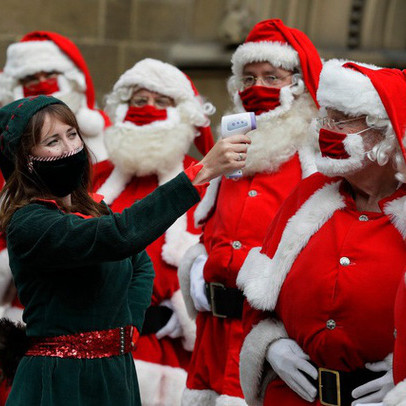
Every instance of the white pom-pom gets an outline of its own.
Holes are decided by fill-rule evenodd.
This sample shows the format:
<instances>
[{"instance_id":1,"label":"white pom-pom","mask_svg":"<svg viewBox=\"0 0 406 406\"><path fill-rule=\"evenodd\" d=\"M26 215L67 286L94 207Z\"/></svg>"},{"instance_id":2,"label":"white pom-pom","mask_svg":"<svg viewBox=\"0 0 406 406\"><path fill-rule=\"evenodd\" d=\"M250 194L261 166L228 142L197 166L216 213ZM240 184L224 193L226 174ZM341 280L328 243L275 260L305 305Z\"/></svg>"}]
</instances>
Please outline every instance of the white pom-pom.
<instances>
[{"instance_id":1,"label":"white pom-pom","mask_svg":"<svg viewBox=\"0 0 406 406\"><path fill-rule=\"evenodd\" d=\"M81 108L76 115L76 118L78 122L79 128L81 132L84 137L94 137L98 135L103 131L105 124L104 118L97 110L93 110L86 108Z\"/></svg>"}]
</instances>

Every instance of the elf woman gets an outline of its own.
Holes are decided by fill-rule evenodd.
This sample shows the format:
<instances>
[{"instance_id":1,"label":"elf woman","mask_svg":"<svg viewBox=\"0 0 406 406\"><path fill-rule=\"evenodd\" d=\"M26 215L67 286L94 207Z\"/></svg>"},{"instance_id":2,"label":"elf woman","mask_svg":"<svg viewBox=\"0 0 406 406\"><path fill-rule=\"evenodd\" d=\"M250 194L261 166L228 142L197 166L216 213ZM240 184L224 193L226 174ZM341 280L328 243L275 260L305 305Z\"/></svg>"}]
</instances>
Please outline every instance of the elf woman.
<instances>
[{"instance_id":1,"label":"elf woman","mask_svg":"<svg viewBox=\"0 0 406 406\"><path fill-rule=\"evenodd\" d=\"M0 168L7 182L1 192L0 227L6 233L11 268L20 299L25 308L24 315L28 340L25 354L18 366L7 405L140 405L136 373L130 351L141 329L145 312L150 302L154 272L150 261L143 249L156 239L180 216L199 201L208 181L217 176L243 167L249 138L241 135L220 141L200 163L190 167L143 199L119 214L112 214L99 196L89 194L90 165L89 152L84 144L74 115L66 105L53 97L38 96L18 100L0 109Z\"/></svg>"}]
</instances>

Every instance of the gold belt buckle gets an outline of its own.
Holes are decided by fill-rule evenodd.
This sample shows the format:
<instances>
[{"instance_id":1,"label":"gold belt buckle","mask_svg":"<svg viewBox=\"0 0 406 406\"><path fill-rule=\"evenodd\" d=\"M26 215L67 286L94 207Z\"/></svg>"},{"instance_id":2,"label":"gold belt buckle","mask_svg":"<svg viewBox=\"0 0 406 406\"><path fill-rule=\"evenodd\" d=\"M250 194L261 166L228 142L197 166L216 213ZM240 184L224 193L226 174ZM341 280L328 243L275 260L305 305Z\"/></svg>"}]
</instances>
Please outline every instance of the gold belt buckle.
<instances>
[{"instance_id":1,"label":"gold belt buckle","mask_svg":"<svg viewBox=\"0 0 406 406\"><path fill-rule=\"evenodd\" d=\"M210 300L211 308L213 316L221 318L227 318L227 316L222 314L217 313L217 309L216 309L214 297L215 297L215 287L219 287L220 288L225 289L225 286L223 284L216 282L211 282L209 283L210 291Z\"/></svg>"},{"instance_id":2,"label":"gold belt buckle","mask_svg":"<svg viewBox=\"0 0 406 406\"><path fill-rule=\"evenodd\" d=\"M318 384L319 386L319 399L321 404L327 406L341 406L340 380L339 373L339 372L334 370L323 368L319 368ZM337 403L329 403L323 400L322 387L323 389L322 380L322 373L329 373L335 375L336 379L337 399Z\"/></svg>"}]
</instances>

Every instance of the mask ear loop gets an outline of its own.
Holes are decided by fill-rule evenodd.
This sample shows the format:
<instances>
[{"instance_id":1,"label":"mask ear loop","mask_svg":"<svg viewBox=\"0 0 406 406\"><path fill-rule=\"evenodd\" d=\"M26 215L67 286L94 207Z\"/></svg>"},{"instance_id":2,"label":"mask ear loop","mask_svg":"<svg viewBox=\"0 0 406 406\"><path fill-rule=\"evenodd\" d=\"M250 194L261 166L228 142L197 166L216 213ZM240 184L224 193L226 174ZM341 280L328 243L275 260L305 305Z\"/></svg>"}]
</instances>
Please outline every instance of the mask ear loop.
<instances>
[{"instance_id":1,"label":"mask ear loop","mask_svg":"<svg viewBox=\"0 0 406 406\"><path fill-rule=\"evenodd\" d=\"M301 95L304 91L305 89L305 85L300 73L294 73L292 76L292 82L289 86L293 95L297 96Z\"/></svg>"},{"instance_id":2,"label":"mask ear loop","mask_svg":"<svg viewBox=\"0 0 406 406\"><path fill-rule=\"evenodd\" d=\"M29 155L27 164L28 170L31 174L33 171L33 156L31 155Z\"/></svg>"}]
</instances>

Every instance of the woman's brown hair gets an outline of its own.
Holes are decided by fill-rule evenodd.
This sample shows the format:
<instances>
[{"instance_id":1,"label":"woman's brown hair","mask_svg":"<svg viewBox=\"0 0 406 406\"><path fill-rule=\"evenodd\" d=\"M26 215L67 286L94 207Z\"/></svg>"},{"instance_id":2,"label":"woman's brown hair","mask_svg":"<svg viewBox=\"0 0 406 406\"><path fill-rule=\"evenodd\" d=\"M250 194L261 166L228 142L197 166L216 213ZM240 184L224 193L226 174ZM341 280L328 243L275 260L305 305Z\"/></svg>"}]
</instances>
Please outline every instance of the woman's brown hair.
<instances>
[{"instance_id":1,"label":"woman's brown hair","mask_svg":"<svg viewBox=\"0 0 406 406\"><path fill-rule=\"evenodd\" d=\"M28 204L39 199L50 200L55 200L60 208L67 213L76 212L91 216L98 217L109 213L108 208L102 203L97 203L90 197L89 192L91 190L92 168L89 151L84 144L84 148L88 157L88 162L85 168L80 186L71 194L71 198L72 206L66 207L62 200L52 195L45 185L40 181L38 177L34 176L29 172L28 167L29 157L33 147L39 143L42 129L47 115L58 119L62 122L76 129L80 137L79 127L75 115L66 105L60 104L51 104L42 109L31 118L22 136L15 159L15 167L13 172L7 180L3 188L0 193L0 230L5 231L15 211Z\"/></svg>"}]
</instances>

